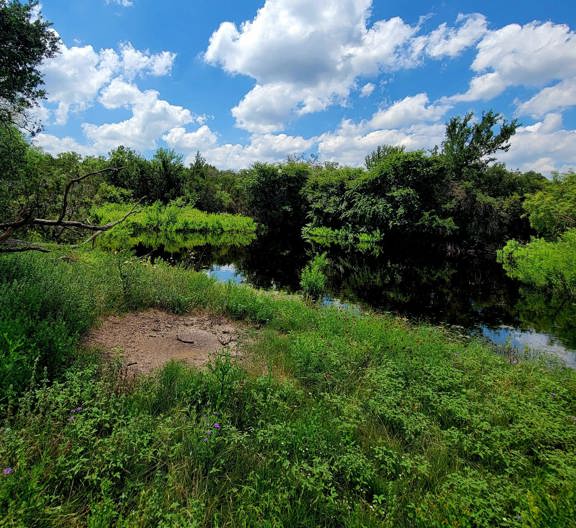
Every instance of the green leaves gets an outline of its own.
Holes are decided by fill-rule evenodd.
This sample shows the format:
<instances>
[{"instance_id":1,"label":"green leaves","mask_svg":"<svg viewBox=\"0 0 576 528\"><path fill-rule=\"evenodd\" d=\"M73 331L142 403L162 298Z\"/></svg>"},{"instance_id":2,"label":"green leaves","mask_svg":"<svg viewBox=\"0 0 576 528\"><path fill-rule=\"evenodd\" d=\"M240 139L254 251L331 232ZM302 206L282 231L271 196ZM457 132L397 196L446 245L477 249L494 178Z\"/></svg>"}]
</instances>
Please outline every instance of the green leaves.
<instances>
[{"instance_id":1,"label":"green leaves","mask_svg":"<svg viewBox=\"0 0 576 528\"><path fill-rule=\"evenodd\" d=\"M543 239L535 239L524 246L513 240L508 242L498 255L499 260L510 277L514 278L538 288L550 290L558 294L565 295L571 298L576 298L576 229L570 229L561 235L557 242L549 242Z\"/></svg>"},{"instance_id":2,"label":"green leaves","mask_svg":"<svg viewBox=\"0 0 576 528\"><path fill-rule=\"evenodd\" d=\"M33 18L33 13L40 3L36 1L21 2L14 0L0 0L0 127L15 124L25 124L26 120L25 111L36 105L38 100L44 98L43 81L39 67L43 60L54 56L58 52L59 37L51 28L51 24L40 17ZM38 124L33 124L34 131L38 130Z\"/></svg>"}]
</instances>

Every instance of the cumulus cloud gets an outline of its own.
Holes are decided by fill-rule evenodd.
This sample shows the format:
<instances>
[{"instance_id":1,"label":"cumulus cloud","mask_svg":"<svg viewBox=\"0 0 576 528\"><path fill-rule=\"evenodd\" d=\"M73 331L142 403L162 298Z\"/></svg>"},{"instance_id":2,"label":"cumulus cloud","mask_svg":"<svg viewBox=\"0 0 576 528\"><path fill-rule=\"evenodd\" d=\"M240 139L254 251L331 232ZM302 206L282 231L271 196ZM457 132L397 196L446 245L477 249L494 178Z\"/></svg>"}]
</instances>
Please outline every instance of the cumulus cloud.
<instances>
[{"instance_id":1,"label":"cumulus cloud","mask_svg":"<svg viewBox=\"0 0 576 528\"><path fill-rule=\"evenodd\" d=\"M421 93L414 96L410 96L394 103L388 107L379 110L369 119L355 123L350 120L344 120L335 131L322 134L318 139L318 151L322 160L335 161L343 164L358 165L362 164L366 155L380 145L387 144L397 146L405 146L408 150L425 149L431 148L440 143L444 136L445 125L439 122L450 108L448 104L430 103L427 94Z\"/></svg>"},{"instance_id":2,"label":"cumulus cloud","mask_svg":"<svg viewBox=\"0 0 576 528\"><path fill-rule=\"evenodd\" d=\"M299 155L304 154L315 145L315 138L307 139L300 136L292 136L284 134L257 134L252 136L250 141L247 145L235 144L224 144L211 149L203 153L208 161L218 167L232 169L245 168L256 162L273 162L284 159L291 155ZM187 161L192 161L190 156Z\"/></svg>"},{"instance_id":3,"label":"cumulus cloud","mask_svg":"<svg viewBox=\"0 0 576 528\"><path fill-rule=\"evenodd\" d=\"M252 132L260 133L281 130L287 120L292 117L322 110L333 104L345 102L359 77L413 67L419 64L423 56L438 58L445 56L453 57L475 43L486 30L486 19L481 15L458 16L459 28L448 28L445 23L428 36L416 37L420 29L418 25L412 26L397 17L386 20L378 20L368 27L367 22L372 4L372 0L319 0L312 2L305 0L267 0L253 20L244 22L239 28L231 22L224 22L212 35L204 57L207 63L221 66L227 73L246 75L255 79L256 84L232 110L238 126ZM371 89L368 83L365 94Z\"/></svg>"},{"instance_id":4,"label":"cumulus cloud","mask_svg":"<svg viewBox=\"0 0 576 528\"><path fill-rule=\"evenodd\" d=\"M141 150L156 148L158 139L170 129L193 122L193 117L190 111L180 106L173 105L164 100L160 99L158 91L152 90L141 91L134 85L116 78L103 92L99 101L108 108L117 108L121 106L129 106L133 115L128 119L120 122L97 125L86 123L82 126L85 135L98 151L107 151L119 145L123 145Z\"/></svg>"},{"instance_id":5,"label":"cumulus cloud","mask_svg":"<svg viewBox=\"0 0 576 528\"><path fill-rule=\"evenodd\" d=\"M425 36L416 37L413 43L413 47L419 54L424 53L430 57L436 59L447 57L453 58L457 56L465 50L478 42L487 32L487 21L484 15L476 13L468 15L459 14L456 21L459 27L450 27L445 23L441 24L437 29Z\"/></svg>"},{"instance_id":6,"label":"cumulus cloud","mask_svg":"<svg viewBox=\"0 0 576 528\"><path fill-rule=\"evenodd\" d=\"M532 22L525 25L511 24L497 30L488 32L477 45L477 54L471 66L476 75L472 80L467 92L451 97L455 101L488 100L499 95L507 88L513 86L544 86L551 82L576 77L576 33L572 32L568 26L549 22L544 23Z\"/></svg>"},{"instance_id":7,"label":"cumulus cloud","mask_svg":"<svg viewBox=\"0 0 576 528\"><path fill-rule=\"evenodd\" d=\"M203 152L216 146L217 144L217 136L207 125L203 125L193 132L187 132L184 127L178 127L171 129L168 133L163 136L163 140L172 148L179 152L183 152L189 155L198 151Z\"/></svg>"},{"instance_id":8,"label":"cumulus cloud","mask_svg":"<svg viewBox=\"0 0 576 528\"><path fill-rule=\"evenodd\" d=\"M511 147L509 151L500 155L499 159L504 162L512 169L519 169L524 171L533 170L547 174L556 171L564 171L576 169L576 131L563 128L562 116L557 113L549 113L542 120L532 125L520 127L511 141Z\"/></svg>"},{"instance_id":9,"label":"cumulus cloud","mask_svg":"<svg viewBox=\"0 0 576 528\"><path fill-rule=\"evenodd\" d=\"M120 78L115 78L102 92L98 100L106 109L127 108L131 111L131 116L123 121L98 125L90 123L83 123L82 128L86 141L84 145L69 137L61 138L47 134L41 134L35 138L35 143L54 155L64 151L73 150L85 154L103 154L118 146L122 145L139 150L147 150L156 148L161 137L172 129L194 122L194 117L189 110L180 106L173 105L161 99L158 92L154 90L141 91L137 86Z\"/></svg>"},{"instance_id":10,"label":"cumulus cloud","mask_svg":"<svg viewBox=\"0 0 576 528\"><path fill-rule=\"evenodd\" d=\"M404 128L416 124L426 122L433 122L442 118L446 113L451 105L440 103L430 104L428 96L424 92L413 96L408 96L390 106L375 113L369 123L369 127L373 129L382 128Z\"/></svg>"},{"instance_id":11,"label":"cumulus cloud","mask_svg":"<svg viewBox=\"0 0 576 528\"><path fill-rule=\"evenodd\" d=\"M518 105L518 115L530 115L540 117L552 111L564 110L568 108L576 105L576 77L562 81L550 87L545 88L529 100Z\"/></svg>"},{"instance_id":12,"label":"cumulus cloud","mask_svg":"<svg viewBox=\"0 0 576 528\"><path fill-rule=\"evenodd\" d=\"M117 74L130 80L137 76L151 75L156 76L167 75L171 70L175 54L165 51L155 54L145 51L136 50L129 42L120 46L119 53L113 49L104 49L97 51L90 45L68 47L62 44L58 55L48 60L42 65L48 102L56 104L55 119L56 124L66 124L70 110L76 112L84 110L93 104L99 93Z\"/></svg>"},{"instance_id":13,"label":"cumulus cloud","mask_svg":"<svg viewBox=\"0 0 576 528\"><path fill-rule=\"evenodd\" d=\"M335 131L321 135L318 140L318 152L322 160L338 162L345 165L361 165L366 155L381 145L405 146L408 150L426 149L431 148L442 141L445 128L444 124L433 123L431 124L416 124L405 128L368 130L363 131L345 124Z\"/></svg>"}]
</instances>

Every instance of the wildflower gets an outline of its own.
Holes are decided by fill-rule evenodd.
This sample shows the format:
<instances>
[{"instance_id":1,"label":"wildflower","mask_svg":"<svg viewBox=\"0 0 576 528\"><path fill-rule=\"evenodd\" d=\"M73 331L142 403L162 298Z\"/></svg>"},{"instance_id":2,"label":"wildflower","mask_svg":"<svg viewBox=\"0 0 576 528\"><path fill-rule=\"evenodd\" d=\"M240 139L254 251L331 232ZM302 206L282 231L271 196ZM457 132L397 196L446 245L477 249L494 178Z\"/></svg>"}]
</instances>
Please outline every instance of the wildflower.
<instances>
[{"instance_id":1,"label":"wildflower","mask_svg":"<svg viewBox=\"0 0 576 528\"><path fill-rule=\"evenodd\" d=\"M14 473L14 469L11 467L7 467L3 469L3 475L12 475L10 474Z\"/></svg>"},{"instance_id":2,"label":"wildflower","mask_svg":"<svg viewBox=\"0 0 576 528\"><path fill-rule=\"evenodd\" d=\"M221 428L221 424L219 423L214 423L213 427L218 430L222 429Z\"/></svg>"},{"instance_id":3,"label":"wildflower","mask_svg":"<svg viewBox=\"0 0 576 528\"><path fill-rule=\"evenodd\" d=\"M71 413L72 414L76 414L82 412L83 408L84 407L80 406L76 408L75 408L70 411Z\"/></svg>"}]
</instances>

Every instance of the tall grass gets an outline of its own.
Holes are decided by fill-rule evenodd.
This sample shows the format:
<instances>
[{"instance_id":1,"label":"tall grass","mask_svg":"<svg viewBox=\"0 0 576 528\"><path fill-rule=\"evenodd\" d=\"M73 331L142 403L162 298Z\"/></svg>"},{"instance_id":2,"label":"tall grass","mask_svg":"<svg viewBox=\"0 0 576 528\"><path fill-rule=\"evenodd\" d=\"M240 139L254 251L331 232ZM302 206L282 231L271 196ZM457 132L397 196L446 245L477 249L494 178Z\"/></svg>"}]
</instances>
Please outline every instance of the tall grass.
<instances>
[{"instance_id":1,"label":"tall grass","mask_svg":"<svg viewBox=\"0 0 576 528\"><path fill-rule=\"evenodd\" d=\"M13 471L0 477L0 518L5 526L326 526L337 527L406 526L570 526L576 516L576 373L542 361L527 360L513 366L481 341L461 339L437 327L412 325L396 318L309 306L296 296L258 291L246 286L217 283L203 274L99 253L75 253L70 260L39 254L0 259L2 285L13 299L0 313L8 320L24 319L30 302L33 321L46 314L74 337L64 348L72 355L76 340L99 313L155 307L181 313L198 309L252 322L256 326L242 365L221 356L204 372L173 364L129 387L122 384L114 366L92 365L55 369L54 382L38 384L23 395L0 428L0 464ZM55 282L51 290L17 289L34 281ZM23 326L31 343L37 338L33 324Z\"/></svg>"}]
</instances>

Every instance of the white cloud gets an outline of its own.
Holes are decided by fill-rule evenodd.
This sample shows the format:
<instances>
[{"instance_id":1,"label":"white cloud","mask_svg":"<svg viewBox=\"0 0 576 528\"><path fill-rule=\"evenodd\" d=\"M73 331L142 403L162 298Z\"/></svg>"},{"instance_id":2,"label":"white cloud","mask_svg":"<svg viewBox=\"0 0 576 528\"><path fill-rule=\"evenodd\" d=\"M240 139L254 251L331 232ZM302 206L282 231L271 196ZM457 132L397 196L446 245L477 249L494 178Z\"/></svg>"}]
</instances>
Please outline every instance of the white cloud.
<instances>
[{"instance_id":1,"label":"white cloud","mask_svg":"<svg viewBox=\"0 0 576 528\"><path fill-rule=\"evenodd\" d=\"M412 46L420 53L424 52L430 57L437 59L448 57L452 58L457 56L463 51L478 42L487 33L487 22L485 17L480 14L477 13L468 15L459 14L456 21L460 26L456 28L448 27L446 23L441 24L438 28L426 36L416 37Z\"/></svg>"},{"instance_id":2,"label":"white cloud","mask_svg":"<svg viewBox=\"0 0 576 528\"><path fill-rule=\"evenodd\" d=\"M363 163L365 156L378 146L386 144L397 146L405 146L408 150L425 149L431 148L440 143L444 137L445 125L440 122L450 108L450 105L441 103L430 103L427 94L421 93L414 96L407 97L375 112L371 118L355 123L349 120L344 120L336 131L322 134L318 139L318 151L322 160L333 161L349 165L359 165Z\"/></svg>"},{"instance_id":3,"label":"white cloud","mask_svg":"<svg viewBox=\"0 0 576 528\"><path fill-rule=\"evenodd\" d=\"M482 38L477 47L477 54L471 68L477 75L472 79L468 92L453 97L453 101L487 100L497 96L510 86L544 86L552 81L566 79L576 76L576 33L572 32L568 26L559 24L532 22L523 26L516 24L510 24L498 30L489 32Z\"/></svg>"},{"instance_id":4,"label":"white cloud","mask_svg":"<svg viewBox=\"0 0 576 528\"><path fill-rule=\"evenodd\" d=\"M334 132L324 134L319 138L318 151L322 160L338 162L345 165L361 165L367 155L377 147L381 145L405 146L407 150L428 149L440 143L444 135L445 124L419 124L397 129L382 129L370 131L360 131L352 127L343 126Z\"/></svg>"},{"instance_id":5,"label":"white cloud","mask_svg":"<svg viewBox=\"0 0 576 528\"><path fill-rule=\"evenodd\" d=\"M529 126L520 127L511 141L511 147L509 151L500 155L499 159L507 164L510 169L519 169L524 171L533 170L548 174L554 171L566 171L570 169L576 169L576 130L570 130L563 128L562 118L560 114L550 113L541 121Z\"/></svg>"},{"instance_id":6,"label":"white cloud","mask_svg":"<svg viewBox=\"0 0 576 528\"><path fill-rule=\"evenodd\" d=\"M173 105L159 98L159 93L154 90L142 91L134 85L120 79L115 79L101 94L100 101L107 108L116 108L127 105L132 111L132 116L124 121L99 125L84 123L82 127L85 135L99 152L105 152L119 145L123 145L141 150L146 150L155 148L160 137L172 129L193 122L193 117L190 111L180 106Z\"/></svg>"},{"instance_id":7,"label":"white cloud","mask_svg":"<svg viewBox=\"0 0 576 528\"><path fill-rule=\"evenodd\" d=\"M55 155L64 152L75 152L81 155L90 155L99 154L92 146L81 144L69 136L61 138L51 134L41 133L33 138L33 143L37 146L41 148L46 152Z\"/></svg>"},{"instance_id":8,"label":"white cloud","mask_svg":"<svg viewBox=\"0 0 576 528\"><path fill-rule=\"evenodd\" d=\"M123 7L131 7L133 4L133 0L106 0L106 3L109 4L114 4L119 5Z\"/></svg>"},{"instance_id":9,"label":"white cloud","mask_svg":"<svg viewBox=\"0 0 576 528\"><path fill-rule=\"evenodd\" d=\"M360 90L360 96L363 97L369 97L374 91L376 87L373 83L365 83Z\"/></svg>"},{"instance_id":10,"label":"white cloud","mask_svg":"<svg viewBox=\"0 0 576 528\"><path fill-rule=\"evenodd\" d=\"M171 129L168 133L163 136L163 140L172 148L180 152L184 152L190 154L199 151L203 152L216 146L217 142L217 136L207 125L203 125L193 132L188 132L182 127L178 127Z\"/></svg>"},{"instance_id":11,"label":"white cloud","mask_svg":"<svg viewBox=\"0 0 576 528\"><path fill-rule=\"evenodd\" d=\"M128 79L132 79L138 75L142 76L147 74L154 76L162 76L170 74L176 54L171 52L165 51L155 54L151 54L148 50L142 51L135 49L132 44L128 42L121 45L121 63L124 76Z\"/></svg>"},{"instance_id":12,"label":"white cloud","mask_svg":"<svg viewBox=\"0 0 576 528\"><path fill-rule=\"evenodd\" d=\"M94 102L98 94L112 79L116 75L122 75L129 80L139 75L163 76L169 74L176 54L165 51L155 54L145 51L136 50L130 43L121 44L119 53L112 49L104 49L97 52L92 46L74 47L61 46L59 54L48 60L42 65L48 102L56 104L55 119L56 124L66 124L70 111L75 112L85 110Z\"/></svg>"},{"instance_id":13,"label":"white cloud","mask_svg":"<svg viewBox=\"0 0 576 528\"><path fill-rule=\"evenodd\" d=\"M106 49L96 52L92 46L76 47L69 48L62 44L60 54L45 62L41 69L44 75L48 102L58 104L57 117L57 124L64 124L67 119L69 110L78 111L86 109L93 101L102 87L108 83L119 66L119 57L113 49Z\"/></svg>"},{"instance_id":14,"label":"white cloud","mask_svg":"<svg viewBox=\"0 0 576 528\"><path fill-rule=\"evenodd\" d=\"M400 128L405 128L412 125L420 123L437 121L443 117L450 107L450 105L439 103L433 104L429 104L429 99L426 93L421 93L414 96L408 96L390 106L375 113L369 123L371 129L383 128L387 129Z\"/></svg>"},{"instance_id":15,"label":"white cloud","mask_svg":"<svg viewBox=\"0 0 576 528\"><path fill-rule=\"evenodd\" d=\"M392 71L417 66L424 54L436 58L456 55L479 39L486 30L486 21L482 15L460 15L457 21L460 27L451 29L444 24L428 36L416 37L420 26L411 26L398 17L377 21L367 27L372 0L319 0L312 2L305 0L267 0L253 20L244 22L239 28L231 22L224 22L212 35L204 57L207 63L220 66L229 73L246 75L256 79L256 86L231 110L239 127L258 133L282 130L286 121L292 117L322 110L333 104L346 101L359 76L376 75L383 71ZM370 84L364 94L370 91Z\"/></svg>"},{"instance_id":16,"label":"white cloud","mask_svg":"<svg viewBox=\"0 0 576 528\"><path fill-rule=\"evenodd\" d=\"M215 147L202 153L209 162L222 169L234 169L245 168L256 162L273 162L285 159L290 155L298 155L303 154L315 145L315 139L308 139L298 136L291 136L284 134L256 134L251 137L250 143L246 145L234 144L226 144ZM191 161L192 155L187 160Z\"/></svg>"},{"instance_id":17,"label":"white cloud","mask_svg":"<svg viewBox=\"0 0 576 528\"><path fill-rule=\"evenodd\" d=\"M518 106L518 114L523 115L530 115L539 117L553 111L563 110L576 105L576 77L558 83L550 87L545 88L529 100L523 103Z\"/></svg>"}]
</instances>

